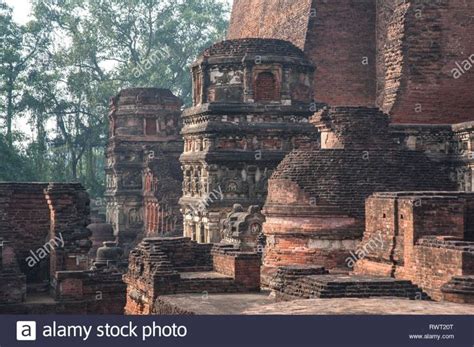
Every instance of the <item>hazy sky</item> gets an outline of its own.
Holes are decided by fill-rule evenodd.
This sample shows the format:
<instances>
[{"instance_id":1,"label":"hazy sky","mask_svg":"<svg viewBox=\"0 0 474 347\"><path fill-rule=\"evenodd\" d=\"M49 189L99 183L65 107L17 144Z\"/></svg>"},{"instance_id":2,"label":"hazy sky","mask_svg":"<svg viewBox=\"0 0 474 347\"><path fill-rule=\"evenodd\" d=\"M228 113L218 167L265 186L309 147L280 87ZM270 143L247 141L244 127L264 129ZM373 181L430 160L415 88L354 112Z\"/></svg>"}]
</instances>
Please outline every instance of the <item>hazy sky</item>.
<instances>
[{"instance_id":1,"label":"hazy sky","mask_svg":"<svg viewBox=\"0 0 474 347\"><path fill-rule=\"evenodd\" d=\"M13 16L15 21L21 24L23 24L27 22L31 9L31 5L30 0L4 0L9 6L13 8ZM226 2L232 4L233 0L221 0L219 1Z\"/></svg>"},{"instance_id":2,"label":"hazy sky","mask_svg":"<svg viewBox=\"0 0 474 347\"><path fill-rule=\"evenodd\" d=\"M30 13L31 7L30 0L4 0L9 6L13 8L13 16L15 21L22 24L26 23L28 21L28 17Z\"/></svg>"}]
</instances>

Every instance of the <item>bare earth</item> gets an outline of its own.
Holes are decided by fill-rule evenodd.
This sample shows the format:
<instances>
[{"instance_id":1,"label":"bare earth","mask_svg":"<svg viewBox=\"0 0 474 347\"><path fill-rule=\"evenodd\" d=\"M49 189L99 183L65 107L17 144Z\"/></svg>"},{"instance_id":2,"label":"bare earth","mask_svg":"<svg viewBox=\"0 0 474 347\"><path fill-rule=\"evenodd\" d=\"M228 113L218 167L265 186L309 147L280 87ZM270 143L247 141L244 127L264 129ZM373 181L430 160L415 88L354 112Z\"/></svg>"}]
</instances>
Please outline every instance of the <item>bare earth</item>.
<instances>
[{"instance_id":1,"label":"bare earth","mask_svg":"<svg viewBox=\"0 0 474 347\"><path fill-rule=\"evenodd\" d=\"M379 315L392 314L399 314L458 315L474 315L474 305L467 305L444 302L438 302L392 298L371 298L367 299L349 298L327 299L306 299L282 302L276 302L270 297L268 292L247 294L225 294L193 295L185 294L162 296L161 299L171 305L183 308L198 315L219 314L238 314L259 315L263 314L276 315L320 315L369 314Z\"/></svg>"}]
</instances>

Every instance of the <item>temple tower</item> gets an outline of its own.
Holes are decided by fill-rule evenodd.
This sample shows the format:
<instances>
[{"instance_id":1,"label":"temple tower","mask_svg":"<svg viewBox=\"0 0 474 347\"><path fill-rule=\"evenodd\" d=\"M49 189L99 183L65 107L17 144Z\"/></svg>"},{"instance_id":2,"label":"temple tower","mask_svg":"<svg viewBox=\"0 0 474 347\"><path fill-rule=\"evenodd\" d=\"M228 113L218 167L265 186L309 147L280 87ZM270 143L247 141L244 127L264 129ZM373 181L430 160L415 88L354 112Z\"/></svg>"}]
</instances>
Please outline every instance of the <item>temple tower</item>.
<instances>
[{"instance_id":1,"label":"temple tower","mask_svg":"<svg viewBox=\"0 0 474 347\"><path fill-rule=\"evenodd\" d=\"M109 142L107 150L106 182L107 222L113 225L114 233L121 246L127 246L144 233L146 216L144 206L145 187L150 187L150 183L145 182L145 177L152 177L157 183L166 177L151 174L150 162L154 162L156 158L161 158L164 166L170 166L179 167L178 157L182 151L183 143L179 134L181 101L167 89L149 88L124 89L115 97L111 99L109 118L110 122L109 137ZM174 174L165 169L166 174L173 175L179 179L180 171ZM158 203L153 208L159 209Z\"/></svg>"},{"instance_id":2,"label":"temple tower","mask_svg":"<svg viewBox=\"0 0 474 347\"><path fill-rule=\"evenodd\" d=\"M200 242L217 242L222 239L221 224L235 203L247 208L252 205L263 205L267 191L267 181L274 169L287 153L296 148L303 148L317 139L317 130L309 122L309 118L314 110L312 86L314 67L305 57L302 51L287 41L268 39L240 39L220 42L206 49L192 66L193 88L193 106L183 112L184 152L180 158L183 171L183 195L180 202L184 216L184 235Z\"/></svg>"}]
</instances>

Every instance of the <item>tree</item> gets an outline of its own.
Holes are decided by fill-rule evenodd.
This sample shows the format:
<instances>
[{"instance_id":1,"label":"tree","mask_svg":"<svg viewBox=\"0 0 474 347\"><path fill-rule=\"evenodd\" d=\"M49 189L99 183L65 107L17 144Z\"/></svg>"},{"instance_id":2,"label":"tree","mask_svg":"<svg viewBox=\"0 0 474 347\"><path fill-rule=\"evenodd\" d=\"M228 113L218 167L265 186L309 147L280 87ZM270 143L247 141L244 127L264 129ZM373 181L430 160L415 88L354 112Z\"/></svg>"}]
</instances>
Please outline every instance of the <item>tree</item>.
<instances>
[{"instance_id":1,"label":"tree","mask_svg":"<svg viewBox=\"0 0 474 347\"><path fill-rule=\"evenodd\" d=\"M81 181L88 189L92 196L100 195L104 189L104 150L107 140L107 116L109 99L121 89L128 87L162 87L170 89L188 104L191 100L191 78L188 66L206 46L224 37L229 7L219 0L100 0L34 0L32 21L24 28L11 21L11 11L4 7L4 14L0 19L1 31L6 33L8 44L0 49L2 60L2 85L12 87L10 75L13 79L11 107L4 112L0 110L6 125L5 141L12 145L12 120L19 115L27 116L29 123L35 130L35 137L28 146L25 154L29 157L37 175L43 180L54 181ZM4 96L8 99L7 87Z\"/></svg>"},{"instance_id":2,"label":"tree","mask_svg":"<svg viewBox=\"0 0 474 347\"><path fill-rule=\"evenodd\" d=\"M6 141L9 147L13 147L13 132L12 127L14 117L22 113L25 109L25 105L22 99L22 91L24 87L25 79L25 72L29 69L29 64L45 41L37 27L20 26L15 23L12 18L12 10L5 4L0 2L0 29L2 45L0 52L0 97L4 106L0 108L1 116L4 120L4 126L6 129Z\"/></svg>"},{"instance_id":3,"label":"tree","mask_svg":"<svg viewBox=\"0 0 474 347\"><path fill-rule=\"evenodd\" d=\"M33 168L29 159L25 154L20 152L8 144L5 137L0 134L0 181L30 181L35 180L35 176Z\"/></svg>"}]
</instances>

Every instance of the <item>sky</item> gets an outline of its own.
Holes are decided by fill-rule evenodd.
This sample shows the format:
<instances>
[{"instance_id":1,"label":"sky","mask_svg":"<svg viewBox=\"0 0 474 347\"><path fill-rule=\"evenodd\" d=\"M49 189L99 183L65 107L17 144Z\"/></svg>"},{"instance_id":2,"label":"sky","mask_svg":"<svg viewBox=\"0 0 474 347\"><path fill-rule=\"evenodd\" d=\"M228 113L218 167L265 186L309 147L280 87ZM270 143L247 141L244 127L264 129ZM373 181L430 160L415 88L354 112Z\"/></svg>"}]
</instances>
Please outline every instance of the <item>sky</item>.
<instances>
[{"instance_id":1,"label":"sky","mask_svg":"<svg viewBox=\"0 0 474 347\"><path fill-rule=\"evenodd\" d=\"M31 5L30 0L3 0L7 3L6 4L13 8L13 17L16 22L20 24L24 24L28 21L29 13L30 15Z\"/></svg>"},{"instance_id":2,"label":"sky","mask_svg":"<svg viewBox=\"0 0 474 347\"><path fill-rule=\"evenodd\" d=\"M16 22L20 24L25 24L28 20L29 15L31 10L31 0L4 0L12 9L13 7L13 17ZM218 1L227 2L231 4L232 4L233 0L220 0Z\"/></svg>"}]
</instances>

